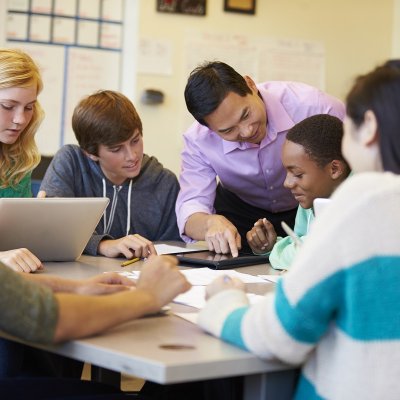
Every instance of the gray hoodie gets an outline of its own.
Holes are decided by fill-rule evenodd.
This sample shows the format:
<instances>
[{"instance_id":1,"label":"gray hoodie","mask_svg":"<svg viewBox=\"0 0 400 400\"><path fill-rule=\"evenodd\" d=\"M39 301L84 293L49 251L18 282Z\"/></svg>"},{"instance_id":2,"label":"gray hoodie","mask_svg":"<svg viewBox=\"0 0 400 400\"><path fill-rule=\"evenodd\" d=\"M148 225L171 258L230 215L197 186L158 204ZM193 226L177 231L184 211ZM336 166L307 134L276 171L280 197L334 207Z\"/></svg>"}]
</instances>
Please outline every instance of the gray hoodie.
<instances>
[{"instance_id":1,"label":"gray hoodie","mask_svg":"<svg viewBox=\"0 0 400 400\"><path fill-rule=\"evenodd\" d=\"M57 152L48 168L41 184L40 190L45 190L48 197L102 197L107 196L110 200L108 207L86 247L84 253L97 256L97 249L100 241L105 238L117 239L130 234L139 234L152 241L181 240L179 235L174 208L179 189L179 185L176 177L172 172L162 166L155 157L144 155L140 173L136 178L129 179L120 186L112 184L105 176L97 163L86 156L78 145L65 145Z\"/></svg>"}]
</instances>

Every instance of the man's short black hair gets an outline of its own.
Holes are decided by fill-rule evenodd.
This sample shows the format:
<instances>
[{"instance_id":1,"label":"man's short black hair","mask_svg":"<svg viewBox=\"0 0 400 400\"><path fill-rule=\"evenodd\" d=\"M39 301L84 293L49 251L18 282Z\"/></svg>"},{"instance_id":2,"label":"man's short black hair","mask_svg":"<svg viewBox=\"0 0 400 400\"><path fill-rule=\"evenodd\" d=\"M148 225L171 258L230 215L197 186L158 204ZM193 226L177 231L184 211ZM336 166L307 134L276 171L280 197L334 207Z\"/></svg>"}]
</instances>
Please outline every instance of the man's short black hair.
<instances>
[{"instance_id":1,"label":"man's short black hair","mask_svg":"<svg viewBox=\"0 0 400 400\"><path fill-rule=\"evenodd\" d=\"M243 76L241 75L230 66L220 61L214 61L212 62L207 62L199 66L192 71L188 79L184 92L187 109L200 124L207 125L203 118L215 111L225 98L229 92L233 92L243 97L252 92Z\"/></svg>"},{"instance_id":2,"label":"man's short black hair","mask_svg":"<svg viewBox=\"0 0 400 400\"><path fill-rule=\"evenodd\" d=\"M289 130L287 134L286 139L303 147L307 155L322 168L326 166L330 162L334 160L339 160L343 162L347 170L347 176L350 172L350 168L347 162L342 155L341 146L343 135L343 122L337 117L326 114L319 114L307 118L302 121Z\"/></svg>"}]
</instances>

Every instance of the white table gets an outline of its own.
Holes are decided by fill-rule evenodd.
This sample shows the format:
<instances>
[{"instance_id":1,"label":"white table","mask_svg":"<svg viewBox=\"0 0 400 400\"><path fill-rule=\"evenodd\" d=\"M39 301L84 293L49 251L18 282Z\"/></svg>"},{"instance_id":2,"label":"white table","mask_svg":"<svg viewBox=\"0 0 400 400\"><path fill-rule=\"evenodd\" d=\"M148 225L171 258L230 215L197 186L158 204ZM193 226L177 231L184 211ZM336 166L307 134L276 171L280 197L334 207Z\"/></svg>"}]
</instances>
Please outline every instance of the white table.
<instances>
[{"instance_id":1,"label":"white table","mask_svg":"<svg viewBox=\"0 0 400 400\"><path fill-rule=\"evenodd\" d=\"M162 384L166 384L245 375L245 399L264 399L269 385L275 384L266 373L274 371L285 370L292 368L278 362L269 362L263 361L250 353L223 342L203 332L198 326L171 314L163 316L147 317L121 325L100 335L53 346L35 346L107 369L135 376ZM140 269L141 261L124 268L120 267L121 260L98 257L82 256L77 262L45 263L45 273L71 278L85 278L107 271L135 270ZM265 274L269 272L267 265L259 265L250 267L239 268L238 271L254 274ZM269 284L251 284L251 291L259 293L265 291L273 285ZM193 312L192 308L184 305L172 304L173 310L181 312ZM134 306L126 303L125 307Z\"/></svg>"}]
</instances>

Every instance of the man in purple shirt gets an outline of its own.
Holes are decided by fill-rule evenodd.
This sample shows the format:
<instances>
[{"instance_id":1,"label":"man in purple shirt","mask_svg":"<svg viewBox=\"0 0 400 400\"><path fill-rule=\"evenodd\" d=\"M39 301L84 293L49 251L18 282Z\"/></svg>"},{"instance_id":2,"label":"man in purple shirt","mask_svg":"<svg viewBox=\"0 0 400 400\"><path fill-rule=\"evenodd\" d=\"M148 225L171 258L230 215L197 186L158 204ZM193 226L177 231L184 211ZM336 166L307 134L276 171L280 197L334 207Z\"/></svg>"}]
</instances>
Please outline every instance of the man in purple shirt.
<instances>
[{"instance_id":1,"label":"man in purple shirt","mask_svg":"<svg viewBox=\"0 0 400 400\"><path fill-rule=\"evenodd\" d=\"M271 81L256 85L250 77L240 75L230 66L221 62L208 62L191 72L185 90L185 97L187 108L197 121L184 133L184 148L182 154L181 188L176 205L179 230L184 240L205 240L210 250L220 253L232 253L235 257L242 246L241 240L259 218L266 218L274 227L277 233L285 236L279 223L283 220L293 227L298 204L288 190L283 187L286 173L281 161L281 149L288 130L307 117L318 114L331 114L343 120L345 113L344 103L304 83Z\"/></svg>"}]
</instances>

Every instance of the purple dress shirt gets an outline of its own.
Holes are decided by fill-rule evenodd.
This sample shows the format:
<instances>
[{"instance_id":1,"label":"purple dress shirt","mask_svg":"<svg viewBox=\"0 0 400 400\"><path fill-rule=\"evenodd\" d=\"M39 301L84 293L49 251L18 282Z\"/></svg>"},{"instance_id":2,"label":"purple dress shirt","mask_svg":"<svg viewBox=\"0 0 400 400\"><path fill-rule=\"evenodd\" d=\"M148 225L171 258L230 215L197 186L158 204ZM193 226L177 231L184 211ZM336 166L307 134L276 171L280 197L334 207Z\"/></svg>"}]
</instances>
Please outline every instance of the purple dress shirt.
<instances>
[{"instance_id":1,"label":"purple dress shirt","mask_svg":"<svg viewBox=\"0 0 400 400\"><path fill-rule=\"evenodd\" d=\"M267 134L259 145L243 142L233 142L225 141L210 129L196 122L184 133L184 148L181 155L182 163L180 178L180 191L176 205L176 210L178 225L182 237L186 242L191 240L183 234L186 222L190 215L199 212L210 214L215 213L214 204L217 182L217 177L225 189L234 193L244 201L254 206L276 213L293 209L298 205L288 189L282 187L287 173L281 162L281 150L288 130L307 117L318 114L331 114L343 120L345 113L344 104L339 100L311 86L297 82L286 82L272 81L256 85L264 101L267 114Z\"/></svg>"}]
</instances>

